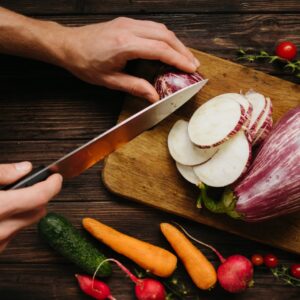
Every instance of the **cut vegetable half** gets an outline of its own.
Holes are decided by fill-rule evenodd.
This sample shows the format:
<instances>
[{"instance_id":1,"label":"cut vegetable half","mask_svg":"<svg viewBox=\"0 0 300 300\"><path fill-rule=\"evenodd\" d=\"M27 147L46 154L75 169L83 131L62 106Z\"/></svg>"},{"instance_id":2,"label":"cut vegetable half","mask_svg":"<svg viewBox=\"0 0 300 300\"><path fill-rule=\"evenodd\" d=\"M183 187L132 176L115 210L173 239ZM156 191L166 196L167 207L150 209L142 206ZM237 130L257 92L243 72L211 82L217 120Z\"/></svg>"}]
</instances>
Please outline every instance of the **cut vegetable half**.
<instances>
[{"instance_id":1,"label":"cut vegetable half","mask_svg":"<svg viewBox=\"0 0 300 300\"><path fill-rule=\"evenodd\" d=\"M197 165L205 162L211 158L216 152L218 148L205 149L201 149L193 144L190 139L188 133L188 122L182 120L178 120L173 126L169 133L168 138L168 145L169 151L174 160L184 165L191 166Z\"/></svg>"},{"instance_id":2,"label":"cut vegetable half","mask_svg":"<svg viewBox=\"0 0 300 300\"><path fill-rule=\"evenodd\" d=\"M252 108L253 108L249 125L248 130L249 133L253 140L253 137L254 139L256 129L258 122L266 109L267 103L266 99L262 94L255 92L251 90L252 91L247 92L245 95L248 101L252 104Z\"/></svg>"},{"instance_id":3,"label":"cut vegetable half","mask_svg":"<svg viewBox=\"0 0 300 300\"><path fill-rule=\"evenodd\" d=\"M245 134L244 131L241 131L233 137L228 141L220 146L218 152L207 162L201 165L194 167L194 171L197 177L204 183L209 186L214 187L223 187L229 185L233 183L244 173L246 168L248 168L250 162L251 154L251 147Z\"/></svg>"},{"instance_id":4,"label":"cut vegetable half","mask_svg":"<svg viewBox=\"0 0 300 300\"><path fill-rule=\"evenodd\" d=\"M180 164L181 163L176 162L176 165L177 169L179 172L183 177L185 179L189 182L198 186L201 182L199 178L196 175L194 171L193 167Z\"/></svg>"},{"instance_id":5,"label":"cut vegetable half","mask_svg":"<svg viewBox=\"0 0 300 300\"><path fill-rule=\"evenodd\" d=\"M188 130L189 136L192 142L201 148L207 148L214 147L221 144L239 131L246 120L245 111L243 107L237 102L225 95L219 95L205 103L197 109L191 118L189 123Z\"/></svg>"}]
</instances>

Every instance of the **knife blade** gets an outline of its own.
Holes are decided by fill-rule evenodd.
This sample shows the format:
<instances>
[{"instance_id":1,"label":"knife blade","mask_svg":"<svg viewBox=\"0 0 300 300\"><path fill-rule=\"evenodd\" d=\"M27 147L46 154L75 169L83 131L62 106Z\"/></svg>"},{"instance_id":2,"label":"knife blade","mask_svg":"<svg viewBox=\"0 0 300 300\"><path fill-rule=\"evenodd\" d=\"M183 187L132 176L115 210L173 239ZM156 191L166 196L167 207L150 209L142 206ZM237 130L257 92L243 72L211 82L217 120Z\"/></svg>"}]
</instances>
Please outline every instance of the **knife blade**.
<instances>
[{"instance_id":1,"label":"knife blade","mask_svg":"<svg viewBox=\"0 0 300 300\"><path fill-rule=\"evenodd\" d=\"M152 104L116 125L110 129L69 153L46 167L41 167L17 182L9 186L2 187L1 190L15 189L30 186L45 179L54 173L60 173L65 180L79 175L102 159L143 132L157 124L175 111L190 99L206 84L208 80L203 80L180 90L166 97L159 101Z\"/></svg>"}]
</instances>

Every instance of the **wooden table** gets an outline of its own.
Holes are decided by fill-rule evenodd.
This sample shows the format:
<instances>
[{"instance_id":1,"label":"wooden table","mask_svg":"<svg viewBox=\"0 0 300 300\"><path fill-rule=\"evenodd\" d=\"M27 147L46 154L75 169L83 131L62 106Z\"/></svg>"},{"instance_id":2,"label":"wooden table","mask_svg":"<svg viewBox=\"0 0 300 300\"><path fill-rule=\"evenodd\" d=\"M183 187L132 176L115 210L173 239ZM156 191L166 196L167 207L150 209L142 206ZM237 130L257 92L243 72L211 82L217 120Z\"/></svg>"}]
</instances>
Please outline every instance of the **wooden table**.
<instances>
[{"instance_id":1,"label":"wooden table","mask_svg":"<svg viewBox=\"0 0 300 300\"><path fill-rule=\"evenodd\" d=\"M63 70L43 63L1 55L0 63L0 162L30 160L36 165L49 163L79 145L115 124L122 102L123 95L119 93L83 83ZM24 1L2 0L1 4L8 8L43 19L51 19L67 25L81 25L109 20L121 15L163 22L179 36L187 45L234 61L236 50L240 47L250 47L272 51L277 40L282 39L291 39L300 47L300 5L298 0L273 0L271 5L264 1L217 0L189 1L104 1L88 0L74 1ZM214 229L187 221L117 197L106 191L100 179L102 164L98 164L77 178L64 184L63 191L49 205L49 210L64 214L79 228L82 217L87 216L95 217L116 228L142 239L165 247L169 247L160 234L158 224L163 221L175 220L183 224L197 237L216 246L226 256L238 252L248 256L256 252L264 253L272 252L279 256L281 262L288 264L300 261L297 256L249 241ZM37 299L88 299L79 290L73 276L77 269L51 250L38 237L35 225L20 233L0 256L0 300ZM189 299L300 299L300 288L289 287L274 279L268 270L261 268L255 272L255 287L242 294L235 296L223 292L219 287L211 292L199 292L197 298L195 289L191 286L193 293ZM117 299L134 299L132 285L118 269L114 268L114 273L109 283ZM294 80L292 76L285 75L267 64L251 65L285 79ZM117 256L107 248L102 249L109 256L119 257L127 266L134 268L133 264L122 257ZM209 250L203 249L204 253L217 265L217 259ZM180 264L178 273L187 282L187 275Z\"/></svg>"}]
</instances>

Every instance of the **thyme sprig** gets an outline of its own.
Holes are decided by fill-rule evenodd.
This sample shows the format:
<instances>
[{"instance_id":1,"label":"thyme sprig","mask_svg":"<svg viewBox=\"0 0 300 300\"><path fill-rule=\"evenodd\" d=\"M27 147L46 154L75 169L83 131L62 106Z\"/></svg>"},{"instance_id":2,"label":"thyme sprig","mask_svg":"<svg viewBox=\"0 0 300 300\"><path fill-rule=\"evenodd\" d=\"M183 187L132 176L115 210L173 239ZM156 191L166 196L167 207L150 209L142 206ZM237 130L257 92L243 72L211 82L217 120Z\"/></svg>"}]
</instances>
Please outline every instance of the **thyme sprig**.
<instances>
[{"instance_id":1,"label":"thyme sprig","mask_svg":"<svg viewBox=\"0 0 300 300\"><path fill-rule=\"evenodd\" d=\"M300 279L298 279L290 275L289 270L290 270L289 267L281 265L275 268L272 268L271 271L272 273L277 279L282 280L287 284L296 287L300 287Z\"/></svg>"},{"instance_id":2,"label":"thyme sprig","mask_svg":"<svg viewBox=\"0 0 300 300\"><path fill-rule=\"evenodd\" d=\"M300 60L296 60L290 61L282 58L276 55L271 55L267 52L265 51L261 51L257 52L248 50L240 49L238 51L238 56L237 60L244 60L250 62L252 62L260 60L264 60L271 64L272 64L276 62L280 62L283 66L283 68L287 70L298 78L300 78Z\"/></svg>"}]
</instances>

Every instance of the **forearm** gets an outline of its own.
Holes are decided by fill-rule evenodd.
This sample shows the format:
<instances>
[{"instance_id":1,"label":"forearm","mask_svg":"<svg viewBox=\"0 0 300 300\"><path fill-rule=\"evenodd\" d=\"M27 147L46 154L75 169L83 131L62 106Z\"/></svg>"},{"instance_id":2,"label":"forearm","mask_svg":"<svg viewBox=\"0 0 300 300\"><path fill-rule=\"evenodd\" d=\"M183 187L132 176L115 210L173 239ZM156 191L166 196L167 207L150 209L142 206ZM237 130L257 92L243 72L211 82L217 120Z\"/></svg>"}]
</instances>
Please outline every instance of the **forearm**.
<instances>
[{"instance_id":1,"label":"forearm","mask_svg":"<svg viewBox=\"0 0 300 300\"><path fill-rule=\"evenodd\" d=\"M58 65L61 65L65 59L64 48L64 39L66 27L64 27L55 22L43 21L37 20L20 15L0 7L0 53L22 56L44 61Z\"/></svg>"}]
</instances>

